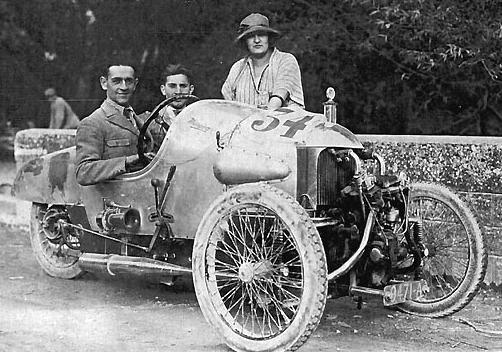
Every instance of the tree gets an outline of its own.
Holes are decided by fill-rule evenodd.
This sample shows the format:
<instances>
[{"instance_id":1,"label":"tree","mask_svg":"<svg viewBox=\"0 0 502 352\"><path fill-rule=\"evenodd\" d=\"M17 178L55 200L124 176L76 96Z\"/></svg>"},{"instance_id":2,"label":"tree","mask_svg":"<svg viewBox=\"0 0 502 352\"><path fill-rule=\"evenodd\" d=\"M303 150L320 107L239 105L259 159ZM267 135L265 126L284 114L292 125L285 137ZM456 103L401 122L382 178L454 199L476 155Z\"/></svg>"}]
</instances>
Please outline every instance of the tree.
<instances>
[{"instance_id":1,"label":"tree","mask_svg":"<svg viewBox=\"0 0 502 352\"><path fill-rule=\"evenodd\" d=\"M381 1L371 15L377 27L370 40L373 49L393 63L402 73L402 77L416 94L416 113L413 119L419 122L421 114L430 114L436 120L440 119L442 124L439 133L477 134L491 134L489 118L495 118L498 125L502 122L500 103L502 77L501 54L502 23L500 19L502 14L502 8L498 1L486 0L473 2L448 0L444 1L427 1L410 0L406 1Z\"/></svg>"},{"instance_id":2,"label":"tree","mask_svg":"<svg viewBox=\"0 0 502 352\"><path fill-rule=\"evenodd\" d=\"M217 0L34 0L27 2L0 0L0 18L5 25L0 29L1 58L3 62L0 95L3 113L12 119L22 120L36 113L36 106L45 87L54 84L72 103L80 116L85 116L101 103L103 94L97 82L104 65L119 56L135 62L141 78L133 106L139 111L150 110L161 100L159 89L161 71L167 63L181 62L192 68L196 79L196 94L204 98L219 98L221 86L232 63L244 54L232 43L240 20L251 12L262 12L269 17L272 25L284 33L278 47L294 54L300 62L307 110L321 111L326 88L332 84L336 90L341 122L357 132L380 133L498 134L501 120L500 103L501 8L495 0L481 0L475 3L449 0L347 0L339 1L317 0L257 0L251 3L244 0L225 1Z\"/></svg>"}]
</instances>

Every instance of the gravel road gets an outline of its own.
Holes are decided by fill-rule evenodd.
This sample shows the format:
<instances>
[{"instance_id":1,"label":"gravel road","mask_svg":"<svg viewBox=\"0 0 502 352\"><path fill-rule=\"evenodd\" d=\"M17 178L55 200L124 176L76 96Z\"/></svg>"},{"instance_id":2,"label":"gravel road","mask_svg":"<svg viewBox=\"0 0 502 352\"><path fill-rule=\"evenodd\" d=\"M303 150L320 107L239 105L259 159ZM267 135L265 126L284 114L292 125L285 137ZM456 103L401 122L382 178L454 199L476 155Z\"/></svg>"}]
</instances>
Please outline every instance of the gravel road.
<instances>
[{"instance_id":1,"label":"gravel road","mask_svg":"<svg viewBox=\"0 0 502 352\"><path fill-rule=\"evenodd\" d=\"M211 329L202 316L190 281L183 281L172 287L150 284L138 281L124 281L88 274L77 280L62 280L49 277L42 272L32 255L27 232L15 227L0 225L0 351L73 351L106 351L110 352L145 351L229 351L218 335ZM482 329L493 330L502 330L502 294L492 290L483 290L475 300L460 313L450 318L440 319L428 319L416 317L385 308L378 299L369 299L359 311L350 297L328 301L322 322L307 343L301 348L300 352L331 351L502 351L502 335L485 335L457 320L466 319Z\"/></svg>"}]
</instances>

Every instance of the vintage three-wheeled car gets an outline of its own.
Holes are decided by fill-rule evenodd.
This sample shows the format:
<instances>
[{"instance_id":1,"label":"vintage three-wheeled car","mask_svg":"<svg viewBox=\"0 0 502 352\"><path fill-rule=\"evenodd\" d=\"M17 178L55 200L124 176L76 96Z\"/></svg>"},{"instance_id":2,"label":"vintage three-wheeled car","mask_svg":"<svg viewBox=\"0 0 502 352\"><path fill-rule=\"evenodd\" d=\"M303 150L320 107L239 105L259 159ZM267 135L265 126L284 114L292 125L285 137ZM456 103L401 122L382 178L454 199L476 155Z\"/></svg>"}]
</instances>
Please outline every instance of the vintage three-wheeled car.
<instances>
[{"instance_id":1,"label":"vintage three-wheeled car","mask_svg":"<svg viewBox=\"0 0 502 352\"><path fill-rule=\"evenodd\" d=\"M18 172L14 187L16 197L33 202L31 213L31 243L37 259L44 271L52 276L71 279L88 272L100 272L115 276L134 275L169 284L182 275L192 275L198 301L205 317L232 349L239 351L293 351L304 343L319 323L328 296L351 295L357 297L370 294L382 296L383 303L413 314L433 317L444 316L458 311L472 299L482 281L486 267L486 255L481 232L471 212L456 195L442 186L424 183L407 184L406 175L386 175L383 159L365 148L351 132L324 115L285 108L269 111L238 103L219 100L203 100L187 106L170 127L163 143L153 159L146 158L141 137L139 152L145 168L92 186L78 186L75 176L75 147L64 149L27 162ZM161 108L169 102L165 101L154 110L141 131L142 136ZM332 116L334 107L326 105L327 115Z\"/></svg>"}]
</instances>

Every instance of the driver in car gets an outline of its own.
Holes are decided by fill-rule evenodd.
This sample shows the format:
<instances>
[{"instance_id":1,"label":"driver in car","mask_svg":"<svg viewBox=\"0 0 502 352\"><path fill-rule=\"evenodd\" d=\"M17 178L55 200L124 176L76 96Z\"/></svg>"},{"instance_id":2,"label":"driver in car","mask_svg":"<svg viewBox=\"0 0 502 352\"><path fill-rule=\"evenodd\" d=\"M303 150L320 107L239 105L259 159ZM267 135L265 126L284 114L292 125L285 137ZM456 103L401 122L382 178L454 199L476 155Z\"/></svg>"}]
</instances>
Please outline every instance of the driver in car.
<instances>
[{"instance_id":1,"label":"driver in car","mask_svg":"<svg viewBox=\"0 0 502 352\"><path fill-rule=\"evenodd\" d=\"M130 105L130 100L136 88L138 82L133 65L114 64L107 67L106 71L100 78L101 87L106 93L106 98L100 107L87 117L82 120L76 132L76 174L77 182L82 185L92 185L128 172L139 170L143 166L139 161L137 146L139 131L143 124L142 120L138 117Z\"/></svg>"},{"instance_id":2,"label":"driver in car","mask_svg":"<svg viewBox=\"0 0 502 352\"><path fill-rule=\"evenodd\" d=\"M192 83L192 75L190 70L181 64L169 64L162 73L160 89L161 93L166 99L182 95L187 95L192 94L194 90L194 86ZM181 99L174 100L171 104L166 106L160 111L155 123L148 128L152 135L154 142L154 151L158 150L163 141L167 131L165 127L169 127L177 116L188 104L188 99L179 98Z\"/></svg>"}]
</instances>

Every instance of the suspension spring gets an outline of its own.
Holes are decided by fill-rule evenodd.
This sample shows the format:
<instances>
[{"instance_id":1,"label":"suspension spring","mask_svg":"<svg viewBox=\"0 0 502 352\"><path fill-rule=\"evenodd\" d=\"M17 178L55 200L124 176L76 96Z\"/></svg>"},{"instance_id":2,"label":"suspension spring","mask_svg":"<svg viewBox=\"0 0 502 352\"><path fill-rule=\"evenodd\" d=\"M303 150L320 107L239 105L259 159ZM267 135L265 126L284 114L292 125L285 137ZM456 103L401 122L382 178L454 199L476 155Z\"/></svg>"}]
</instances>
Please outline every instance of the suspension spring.
<instances>
[{"instance_id":1,"label":"suspension spring","mask_svg":"<svg viewBox=\"0 0 502 352\"><path fill-rule=\"evenodd\" d=\"M418 221L414 223L413 230L413 236L414 242L418 245L422 245L423 237L423 225L421 221Z\"/></svg>"}]
</instances>

